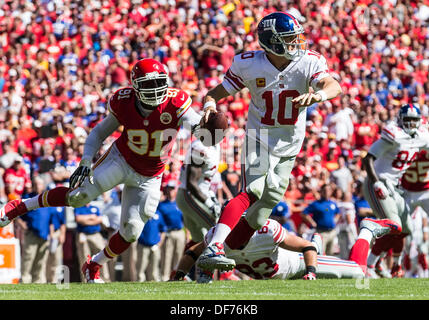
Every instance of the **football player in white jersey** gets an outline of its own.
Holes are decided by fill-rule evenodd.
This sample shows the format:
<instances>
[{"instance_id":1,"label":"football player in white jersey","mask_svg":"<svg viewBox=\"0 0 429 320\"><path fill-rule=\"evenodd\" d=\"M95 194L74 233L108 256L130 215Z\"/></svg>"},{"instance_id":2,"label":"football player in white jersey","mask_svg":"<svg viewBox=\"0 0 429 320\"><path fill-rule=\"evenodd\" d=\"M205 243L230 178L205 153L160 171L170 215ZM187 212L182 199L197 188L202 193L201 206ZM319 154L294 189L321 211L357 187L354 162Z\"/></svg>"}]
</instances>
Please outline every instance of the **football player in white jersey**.
<instances>
[{"instance_id":1,"label":"football player in white jersey","mask_svg":"<svg viewBox=\"0 0 429 320\"><path fill-rule=\"evenodd\" d=\"M204 115L202 121L202 127L211 113L216 112L216 103L223 98L233 95L246 87L250 90L251 97L246 128L246 135L242 151L242 171L243 183L242 191L225 206L209 245L200 257L197 265L204 270L229 269L235 262L225 257L222 247L226 238L234 227L240 230L237 234L244 243L251 237L255 230L259 230L265 223L273 208L283 197L288 185L290 173L305 136L306 120L306 107L316 103L335 98L342 92L340 85L329 73L325 58L318 53L307 49L307 44L303 36L304 29L292 15L282 12L274 12L263 18L258 25L258 41L263 50L245 52L234 57L232 63L221 84L209 91L204 99ZM241 215L248 210L245 220L237 224Z\"/></svg>"},{"instance_id":2,"label":"football player in white jersey","mask_svg":"<svg viewBox=\"0 0 429 320\"><path fill-rule=\"evenodd\" d=\"M210 190L212 179L217 170L220 159L220 152L219 145L211 146L204 146L201 140L197 139L192 142L186 155L184 167L182 165L180 176L180 184L176 200L178 207L183 212L184 225L190 232L193 242L199 242L203 240L205 235L211 227L215 225L220 215L221 207L213 191Z\"/></svg>"},{"instance_id":3,"label":"football player in white jersey","mask_svg":"<svg viewBox=\"0 0 429 320\"><path fill-rule=\"evenodd\" d=\"M236 229L232 231L225 241L225 250L226 256L235 260L237 264L236 269L254 279L293 279L316 280L316 278L365 278L366 261L371 243L375 239L390 233L396 233L401 231L400 226L389 219L377 220L367 218L361 221L359 236L350 252L349 261L330 256L318 255L322 247L320 235L311 242L295 235L288 233L276 220L268 219L263 227L254 233L247 243L241 248L231 249L235 246L232 239ZM204 241L193 246L179 263L178 270L174 280L182 280L213 235L213 228L207 234ZM196 281L200 283L211 283L212 275L208 272L207 276Z\"/></svg>"},{"instance_id":4,"label":"football player in white jersey","mask_svg":"<svg viewBox=\"0 0 429 320\"><path fill-rule=\"evenodd\" d=\"M377 217L383 219L387 218L401 225L404 233L400 236L394 236L390 241L386 238L380 240L378 243L389 241L393 248L394 266L392 269L392 275L398 273L400 268L400 258L404 243L404 237L410 233L411 229L411 218L409 213L409 209L403 197L403 191L399 185L400 180L407 169L416 158L420 150L428 148L429 144L429 137L427 131L420 128L421 120L421 113L418 104L408 104L401 107L399 112L398 121L388 123L381 133L381 138L374 142L371 146L366 157L362 161L367 174L364 184L364 195ZM380 257L376 242L368 260L369 265L372 269Z\"/></svg>"}]
</instances>

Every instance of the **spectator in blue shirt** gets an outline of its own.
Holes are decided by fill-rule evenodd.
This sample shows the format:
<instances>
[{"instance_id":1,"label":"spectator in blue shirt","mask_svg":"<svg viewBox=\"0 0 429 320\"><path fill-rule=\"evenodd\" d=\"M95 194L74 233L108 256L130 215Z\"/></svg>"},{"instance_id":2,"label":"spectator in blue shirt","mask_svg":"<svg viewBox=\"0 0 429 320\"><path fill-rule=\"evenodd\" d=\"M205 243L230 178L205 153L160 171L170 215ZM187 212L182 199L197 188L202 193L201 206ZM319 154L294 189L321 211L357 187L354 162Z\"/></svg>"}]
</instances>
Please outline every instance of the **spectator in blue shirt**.
<instances>
[{"instance_id":1,"label":"spectator in blue shirt","mask_svg":"<svg viewBox=\"0 0 429 320\"><path fill-rule=\"evenodd\" d=\"M359 227L360 223L363 219L368 217L376 219L376 218L369 204L365 199L363 193L362 182L358 181L356 184L353 199L355 207L357 227Z\"/></svg>"},{"instance_id":2,"label":"spectator in blue shirt","mask_svg":"<svg viewBox=\"0 0 429 320\"><path fill-rule=\"evenodd\" d=\"M165 223L167 231L164 245L162 249L161 268L161 274L162 281L168 281L170 277L170 273L174 269L176 264L180 259L183 253L186 242L186 234L184 230L183 217L182 213L178 208L176 203L177 185L176 181L170 180L164 190L165 200L159 203L158 207L158 211Z\"/></svg>"},{"instance_id":3,"label":"spectator in blue shirt","mask_svg":"<svg viewBox=\"0 0 429 320\"><path fill-rule=\"evenodd\" d=\"M324 184L321 188L320 199L313 202L306 208L304 210L302 214L303 221L307 223L317 230L315 231L321 235L323 242L323 250L326 255L334 255L334 246L337 236L337 232L335 228L337 222L340 216L340 211L335 201L331 200L332 192L332 187L328 184Z\"/></svg>"},{"instance_id":4,"label":"spectator in blue shirt","mask_svg":"<svg viewBox=\"0 0 429 320\"><path fill-rule=\"evenodd\" d=\"M75 217L77 224L77 233L76 244L79 262L80 266L86 261L88 257L93 255L104 249L106 245L106 239L102 236L101 231L102 216L98 207L88 204L85 206L74 209ZM100 275L106 283L110 279L109 275L108 268L100 268ZM85 282L83 275L81 274L82 281Z\"/></svg>"},{"instance_id":5,"label":"spectator in blue shirt","mask_svg":"<svg viewBox=\"0 0 429 320\"><path fill-rule=\"evenodd\" d=\"M165 238L166 226L161 214L156 213L152 218L147 221L141 234L138 240L137 249L137 278L139 282L150 281L161 281L160 270L161 253L160 246L161 248Z\"/></svg>"},{"instance_id":6,"label":"spectator in blue shirt","mask_svg":"<svg viewBox=\"0 0 429 320\"><path fill-rule=\"evenodd\" d=\"M279 222L284 228L290 232L296 234L296 230L293 223L290 219L291 216L289 208L286 202L282 201L280 201L273 209L270 218Z\"/></svg>"},{"instance_id":7,"label":"spectator in blue shirt","mask_svg":"<svg viewBox=\"0 0 429 320\"><path fill-rule=\"evenodd\" d=\"M65 241L66 237L66 230L65 211L65 207L52 207L52 214L50 227L49 244L49 250L47 262L47 273L46 275L48 283L57 283L56 269L63 264L63 245Z\"/></svg>"},{"instance_id":8,"label":"spectator in blue shirt","mask_svg":"<svg viewBox=\"0 0 429 320\"><path fill-rule=\"evenodd\" d=\"M29 212L21 217L17 221L18 226L24 231L23 242L21 245L22 249L21 280L24 283L46 283L46 267L47 263L49 242L48 238L50 233L50 225L52 221L53 208L44 207ZM32 197L44 191L45 189L45 182L40 178L35 178L31 187L28 193L23 195L23 199Z\"/></svg>"}]
</instances>

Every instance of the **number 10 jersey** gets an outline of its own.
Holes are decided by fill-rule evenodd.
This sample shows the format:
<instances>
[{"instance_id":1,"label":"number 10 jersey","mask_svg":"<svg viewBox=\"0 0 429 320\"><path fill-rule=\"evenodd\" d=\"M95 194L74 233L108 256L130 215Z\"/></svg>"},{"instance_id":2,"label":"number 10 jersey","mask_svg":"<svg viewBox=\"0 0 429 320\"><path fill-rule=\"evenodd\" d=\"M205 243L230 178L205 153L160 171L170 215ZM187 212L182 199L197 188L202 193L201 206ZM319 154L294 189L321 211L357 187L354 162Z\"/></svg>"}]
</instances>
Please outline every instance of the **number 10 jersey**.
<instances>
[{"instance_id":1,"label":"number 10 jersey","mask_svg":"<svg viewBox=\"0 0 429 320\"><path fill-rule=\"evenodd\" d=\"M268 148L269 152L278 157L290 157L295 156L299 153L305 135L306 123L306 107L296 107L297 103L291 103L292 99L308 92L311 85L315 89L318 82L329 75L326 60L322 55L314 51L308 50L300 60L291 62L283 71L278 70L268 59L265 51L250 51L235 56L232 63L223 80L222 85L231 96L246 87L250 90L251 100L248 113L247 131L255 130L249 134L255 137ZM262 132L261 129L268 129Z\"/></svg>"}]
</instances>

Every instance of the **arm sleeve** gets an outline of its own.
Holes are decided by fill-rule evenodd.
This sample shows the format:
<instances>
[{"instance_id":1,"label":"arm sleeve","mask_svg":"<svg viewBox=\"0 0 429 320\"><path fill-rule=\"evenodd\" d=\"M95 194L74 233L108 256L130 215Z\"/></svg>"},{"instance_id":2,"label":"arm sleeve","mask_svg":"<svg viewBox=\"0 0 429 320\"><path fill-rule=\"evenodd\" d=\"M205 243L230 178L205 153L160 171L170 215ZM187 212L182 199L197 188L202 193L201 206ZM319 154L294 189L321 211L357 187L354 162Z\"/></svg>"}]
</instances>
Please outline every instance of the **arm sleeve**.
<instances>
[{"instance_id":1,"label":"arm sleeve","mask_svg":"<svg viewBox=\"0 0 429 320\"><path fill-rule=\"evenodd\" d=\"M370 148L368 152L376 158L378 158L380 157L386 152L394 146L393 143L386 141L388 140L383 139L379 139L373 143Z\"/></svg>"},{"instance_id":2,"label":"arm sleeve","mask_svg":"<svg viewBox=\"0 0 429 320\"><path fill-rule=\"evenodd\" d=\"M120 124L115 116L111 112L108 116L95 126L88 136L85 142L83 155L82 158L88 160L92 162L92 160L96 153L100 148L104 140L109 136L116 130L117 130Z\"/></svg>"},{"instance_id":3,"label":"arm sleeve","mask_svg":"<svg viewBox=\"0 0 429 320\"><path fill-rule=\"evenodd\" d=\"M318 90L317 85L319 81L329 76L330 76L329 71L326 60L323 56L319 55L319 56L315 54L314 56L315 62L312 67L310 73L309 77L310 75L309 83L312 87L313 89L317 91Z\"/></svg>"},{"instance_id":4,"label":"arm sleeve","mask_svg":"<svg viewBox=\"0 0 429 320\"><path fill-rule=\"evenodd\" d=\"M233 60L232 64L225 75L223 81L222 80L222 85L225 89L230 95L233 95L243 89L245 86L237 61L240 61L240 59L237 55Z\"/></svg>"},{"instance_id":5,"label":"arm sleeve","mask_svg":"<svg viewBox=\"0 0 429 320\"><path fill-rule=\"evenodd\" d=\"M197 113L192 107L189 107L188 109L183 115L180 119L180 124L183 123L184 123L186 127L190 129L192 133L196 128L197 128L200 122L202 116Z\"/></svg>"}]
</instances>

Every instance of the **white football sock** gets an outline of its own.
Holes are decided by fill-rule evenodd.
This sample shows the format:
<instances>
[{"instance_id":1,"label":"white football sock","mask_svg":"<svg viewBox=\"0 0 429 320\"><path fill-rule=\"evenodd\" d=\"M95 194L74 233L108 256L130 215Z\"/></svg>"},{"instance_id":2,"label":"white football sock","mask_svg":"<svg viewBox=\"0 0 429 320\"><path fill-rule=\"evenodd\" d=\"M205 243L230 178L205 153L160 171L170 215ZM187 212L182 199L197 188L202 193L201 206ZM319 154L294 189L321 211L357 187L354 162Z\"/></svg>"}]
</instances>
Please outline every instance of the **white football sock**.
<instances>
[{"instance_id":1,"label":"white football sock","mask_svg":"<svg viewBox=\"0 0 429 320\"><path fill-rule=\"evenodd\" d=\"M91 260L99 264L100 265L102 265L110 261L110 257L109 259L104 253L104 250L101 250L101 251L93 256Z\"/></svg>"},{"instance_id":2,"label":"white football sock","mask_svg":"<svg viewBox=\"0 0 429 320\"><path fill-rule=\"evenodd\" d=\"M367 262L367 266L375 266L375 265L378 261L380 257L375 255L371 252L368 257Z\"/></svg>"},{"instance_id":3,"label":"white football sock","mask_svg":"<svg viewBox=\"0 0 429 320\"><path fill-rule=\"evenodd\" d=\"M363 239L367 241L367 242L371 244L372 238L373 240L373 235L371 231L365 228L362 228L360 232L358 238L359 239Z\"/></svg>"},{"instance_id":4,"label":"white football sock","mask_svg":"<svg viewBox=\"0 0 429 320\"><path fill-rule=\"evenodd\" d=\"M231 231L231 228L227 225L222 223L218 223L215 228L214 231L213 236L209 244L208 245L218 242L223 244L225 240Z\"/></svg>"},{"instance_id":5,"label":"white football sock","mask_svg":"<svg viewBox=\"0 0 429 320\"><path fill-rule=\"evenodd\" d=\"M36 196L31 198L25 199L23 201L28 211L31 211L40 208L39 201L38 202L39 195Z\"/></svg>"}]
</instances>

